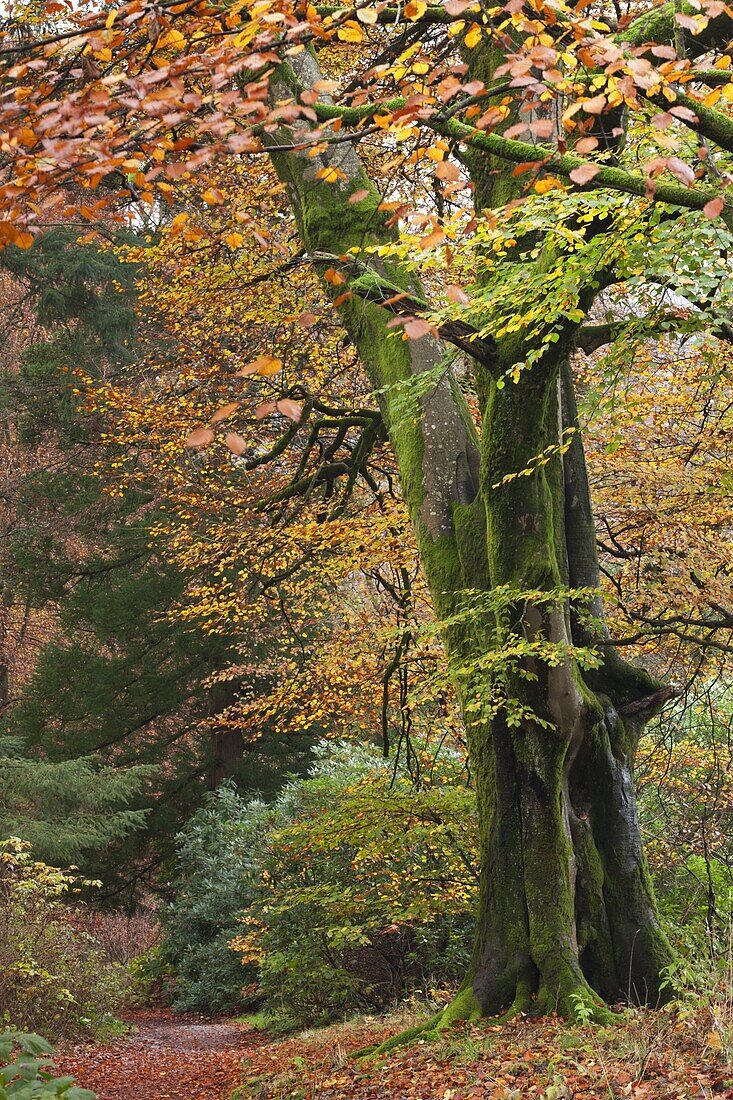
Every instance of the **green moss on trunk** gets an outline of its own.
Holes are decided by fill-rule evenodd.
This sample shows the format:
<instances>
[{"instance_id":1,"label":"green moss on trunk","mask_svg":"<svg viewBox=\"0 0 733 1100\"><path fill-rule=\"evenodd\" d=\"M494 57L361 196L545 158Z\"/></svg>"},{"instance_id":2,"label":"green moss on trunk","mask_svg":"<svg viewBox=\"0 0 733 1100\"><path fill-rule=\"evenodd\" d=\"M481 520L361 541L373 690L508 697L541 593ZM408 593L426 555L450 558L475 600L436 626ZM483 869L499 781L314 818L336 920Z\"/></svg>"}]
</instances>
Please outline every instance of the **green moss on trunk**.
<instances>
[{"instance_id":1,"label":"green moss on trunk","mask_svg":"<svg viewBox=\"0 0 733 1100\"><path fill-rule=\"evenodd\" d=\"M399 264L371 260L369 273L340 259L351 247L382 244L392 238L378 208L379 199L350 146L332 146L314 158L297 151L298 133L286 127L269 137L277 173L287 184L304 248L325 266L338 266L346 280L335 293L353 289L338 309L378 395L438 617L454 619L443 636L464 708L471 767L477 786L482 862L476 937L469 973L460 994L441 1021L509 1011L554 1011L573 1016L578 1007L601 1019L606 1015L599 993L614 1000L623 995L626 974L632 996L659 997L661 970L669 958L658 924L634 812L629 814L631 745L639 731L629 731L614 707L639 684L612 659L587 682L571 656L549 663L535 656L532 646L567 647L574 642L572 617L559 600L530 604L520 594L530 588L551 594L575 575L582 556L592 573L594 551L576 545L593 537L590 501L582 500L582 538L567 538L566 475L561 454L561 376L567 376L568 346L558 345L514 384L483 380L481 457L466 402L448 370L426 399L410 388L412 379L441 368L444 350L432 336L410 341L388 325L393 316L363 290L374 279L422 298L421 288ZM467 591L501 586L514 587L518 599L498 617L483 612L456 622L455 613L467 605ZM281 69L272 94L280 100L319 78L314 56L305 51ZM490 673L486 654L501 641L522 643L525 655ZM525 359L527 348L521 335L499 346L501 370ZM317 172L326 166L339 168L339 183L324 183ZM363 189L367 195L353 205L348 197Z\"/></svg>"}]
</instances>

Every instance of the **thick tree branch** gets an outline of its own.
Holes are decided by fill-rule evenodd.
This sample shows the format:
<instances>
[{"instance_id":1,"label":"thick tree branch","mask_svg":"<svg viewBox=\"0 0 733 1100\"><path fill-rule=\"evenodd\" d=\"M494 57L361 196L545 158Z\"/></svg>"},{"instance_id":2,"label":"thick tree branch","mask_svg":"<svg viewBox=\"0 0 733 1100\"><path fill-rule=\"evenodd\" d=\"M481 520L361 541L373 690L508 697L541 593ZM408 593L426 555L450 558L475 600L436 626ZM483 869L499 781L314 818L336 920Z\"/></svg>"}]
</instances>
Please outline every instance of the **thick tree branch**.
<instances>
[{"instance_id":1,"label":"thick tree branch","mask_svg":"<svg viewBox=\"0 0 733 1100\"><path fill-rule=\"evenodd\" d=\"M598 170L591 180L581 185L573 184L574 188L581 191L607 189L693 210L702 210L710 201L719 197L718 191L708 187L688 187L682 184L650 179L638 173L633 173L621 168L599 165L572 154L559 154L555 148L510 139L494 133L487 133L455 119L442 119L438 114L419 119L421 123L442 136L455 139L475 150L512 164L536 164L546 171L568 179L576 169L593 168ZM376 112L391 110L390 103L354 108L349 108L328 104L317 104L316 111L321 121L341 118L344 124L354 126ZM733 225L733 202L727 201L722 216ZM321 135L321 140L329 140Z\"/></svg>"}]
</instances>

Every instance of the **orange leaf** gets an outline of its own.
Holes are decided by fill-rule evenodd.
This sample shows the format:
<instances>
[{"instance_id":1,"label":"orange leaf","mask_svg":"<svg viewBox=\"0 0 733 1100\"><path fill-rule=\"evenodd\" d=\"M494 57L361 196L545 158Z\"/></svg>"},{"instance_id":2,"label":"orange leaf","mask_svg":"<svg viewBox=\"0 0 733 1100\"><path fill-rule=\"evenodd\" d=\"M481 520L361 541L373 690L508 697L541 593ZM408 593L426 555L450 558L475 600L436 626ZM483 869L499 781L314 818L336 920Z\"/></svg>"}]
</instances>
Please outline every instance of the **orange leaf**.
<instances>
[{"instance_id":1,"label":"orange leaf","mask_svg":"<svg viewBox=\"0 0 733 1100\"><path fill-rule=\"evenodd\" d=\"M458 304L465 305L469 304L470 300L469 296L465 292L462 288L456 285L449 285L446 289L446 295L448 299Z\"/></svg>"},{"instance_id":2,"label":"orange leaf","mask_svg":"<svg viewBox=\"0 0 733 1100\"><path fill-rule=\"evenodd\" d=\"M215 412L211 419L211 423L214 424L226 419L239 408L239 403L235 401L224 405Z\"/></svg>"},{"instance_id":3,"label":"orange leaf","mask_svg":"<svg viewBox=\"0 0 733 1100\"><path fill-rule=\"evenodd\" d=\"M338 37L341 41L355 43L359 43L363 41L363 33L358 23L353 20L348 20L340 27L337 32Z\"/></svg>"},{"instance_id":4,"label":"orange leaf","mask_svg":"<svg viewBox=\"0 0 733 1100\"><path fill-rule=\"evenodd\" d=\"M217 205L224 202L224 195L220 189L214 188L208 188L203 194L204 201L209 205Z\"/></svg>"},{"instance_id":5,"label":"orange leaf","mask_svg":"<svg viewBox=\"0 0 733 1100\"><path fill-rule=\"evenodd\" d=\"M276 407L278 411L296 423L301 422L303 408L302 404L287 398L276 401Z\"/></svg>"},{"instance_id":6,"label":"orange leaf","mask_svg":"<svg viewBox=\"0 0 733 1100\"><path fill-rule=\"evenodd\" d=\"M724 205L724 199L721 197L716 197L708 202L703 209L703 213L707 219L713 220L719 216L723 209Z\"/></svg>"},{"instance_id":7,"label":"orange leaf","mask_svg":"<svg viewBox=\"0 0 733 1100\"><path fill-rule=\"evenodd\" d=\"M201 427L191 432L185 440L185 446L190 449L197 449L205 447L213 441L214 437L214 433L211 429Z\"/></svg>"},{"instance_id":8,"label":"orange leaf","mask_svg":"<svg viewBox=\"0 0 733 1100\"><path fill-rule=\"evenodd\" d=\"M274 376L282 371L282 361L278 358L265 354L261 354L239 371L237 372L237 376L246 377L253 375L258 375L264 377Z\"/></svg>"},{"instance_id":9,"label":"orange leaf","mask_svg":"<svg viewBox=\"0 0 733 1100\"><path fill-rule=\"evenodd\" d=\"M607 102L606 95L600 94L586 101L581 104L583 111L589 114L600 115L606 106Z\"/></svg>"},{"instance_id":10,"label":"orange leaf","mask_svg":"<svg viewBox=\"0 0 733 1100\"><path fill-rule=\"evenodd\" d=\"M600 170L599 166L588 163L580 166L572 170L569 174L569 178L576 184L583 185L587 183L597 175Z\"/></svg>"},{"instance_id":11,"label":"orange leaf","mask_svg":"<svg viewBox=\"0 0 733 1100\"><path fill-rule=\"evenodd\" d=\"M232 432L225 434L225 441L226 445L233 454L239 456L243 454L247 448L246 442L242 436L237 433Z\"/></svg>"},{"instance_id":12,"label":"orange leaf","mask_svg":"<svg viewBox=\"0 0 733 1100\"><path fill-rule=\"evenodd\" d=\"M413 317L404 322L404 328L405 333L409 339L418 339L435 331L433 326L423 319Z\"/></svg>"},{"instance_id":13,"label":"orange leaf","mask_svg":"<svg viewBox=\"0 0 733 1100\"><path fill-rule=\"evenodd\" d=\"M420 239L420 244L421 248L428 249L438 246L445 240L445 232L441 227L436 227L427 235Z\"/></svg>"}]
</instances>

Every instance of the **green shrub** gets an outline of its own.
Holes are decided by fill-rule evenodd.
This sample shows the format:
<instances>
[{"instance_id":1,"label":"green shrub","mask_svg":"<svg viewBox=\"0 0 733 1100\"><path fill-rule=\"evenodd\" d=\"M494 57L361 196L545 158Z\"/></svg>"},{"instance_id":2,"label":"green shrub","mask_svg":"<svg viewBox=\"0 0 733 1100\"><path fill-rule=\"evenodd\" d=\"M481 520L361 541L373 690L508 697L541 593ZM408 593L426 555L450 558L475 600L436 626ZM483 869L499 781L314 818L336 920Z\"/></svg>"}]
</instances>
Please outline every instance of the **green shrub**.
<instances>
[{"instance_id":1,"label":"green shrub","mask_svg":"<svg viewBox=\"0 0 733 1100\"><path fill-rule=\"evenodd\" d=\"M357 1010L381 1011L405 994L460 980L468 962L477 885L477 837L474 794L459 782L460 763L446 754L427 786L417 790L407 778L393 778L390 766L372 754L346 745L324 749L308 780L290 784L280 797L280 825L271 832L262 868L260 896L242 917L244 933L233 942L246 960L259 966L259 986L270 1010L299 1024L317 1025Z\"/></svg>"},{"instance_id":2,"label":"green shrub","mask_svg":"<svg viewBox=\"0 0 733 1100\"><path fill-rule=\"evenodd\" d=\"M448 756L433 770L432 783L418 791L406 778L393 781L391 768L371 750L344 744L322 744L308 778L289 781L272 804L242 800L231 786L221 788L178 838L180 877L175 903L164 917L166 936L162 951L176 971L176 1007L227 1011L258 998L282 1022L315 1025L357 1010L381 1010L407 992L457 980L466 967L477 881L475 804L473 793L460 783L460 762Z\"/></svg>"},{"instance_id":3,"label":"green shrub","mask_svg":"<svg viewBox=\"0 0 733 1100\"><path fill-rule=\"evenodd\" d=\"M102 1033L109 1028L122 1002L124 989L124 969L109 963L96 941L83 927L83 922L66 903L85 883L72 874L33 860L28 843L15 838L0 842L0 1023L14 1024L28 1031L41 1031L55 1039Z\"/></svg>"},{"instance_id":4,"label":"green shrub","mask_svg":"<svg viewBox=\"0 0 733 1100\"><path fill-rule=\"evenodd\" d=\"M680 704L661 719L657 734L642 741L637 764L640 815L644 829L647 852L665 927L683 962L708 967L712 963L724 970L729 967L733 903L733 691L712 685L697 702Z\"/></svg>"},{"instance_id":5,"label":"green shrub","mask_svg":"<svg viewBox=\"0 0 733 1100\"><path fill-rule=\"evenodd\" d=\"M35 1034L30 1034L7 1028L0 1035L0 1100L51 1100L62 1097L66 1100L96 1100L96 1093L76 1086L72 1077L54 1077L53 1049L46 1040Z\"/></svg>"},{"instance_id":6,"label":"green shrub","mask_svg":"<svg viewBox=\"0 0 733 1100\"><path fill-rule=\"evenodd\" d=\"M128 966L130 1000L134 1004L149 1006L155 1005L167 1008L173 1004L176 994L175 970L167 955L165 944L158 944L142 953L131 961Z\"/></svg>"},{"instance_id":7,"label":"green shrub","mask_svg":"<svg viewBox=\"0 0 733 1100\"><path fill-rule=\"evenodd\" d=\"M248 1003L243 988L253 980L254 973L246 971L240 959L229 949L229 941L239 932L238 915L256 896L260 865L272 813L260 800L244 801L229 782L215 791L177 838L177 862L179 873L175 883L175 902L160 913L166 937L160 948L140 965L143 980L147 968L153 989L172 991L174 1007L180 1011L224 1012L241 1009Z\"/></svg>"}]
</instances>

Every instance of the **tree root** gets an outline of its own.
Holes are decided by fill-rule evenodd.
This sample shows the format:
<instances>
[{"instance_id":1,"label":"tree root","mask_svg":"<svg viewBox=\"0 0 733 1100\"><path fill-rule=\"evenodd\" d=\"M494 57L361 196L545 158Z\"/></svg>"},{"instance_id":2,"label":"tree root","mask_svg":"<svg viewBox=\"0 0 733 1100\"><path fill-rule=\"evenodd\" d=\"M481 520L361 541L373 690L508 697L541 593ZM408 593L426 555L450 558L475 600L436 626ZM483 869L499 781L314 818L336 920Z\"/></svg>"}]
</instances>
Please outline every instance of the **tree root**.
<instances>
[{"instance_id":1,"label":"tree root","mask_svg":"<svg viewBox=\"0 0 733 1100\"><path fill-rule=\"evenodd\" d=\"M356 1051L353 1057L359 1059L381 1056L401 1047L407 1046L419 1039L433 1040L439 1038L441 1033L460 1022L473 1023L481 1021L489 1025L502 1025L519 1015L536 1016L558 1014L573 1022L584 1023L590 1022L603 1026L619 1022L619 1016L606 1006L599 996L587 985L581 984L558 999L540 996L533 1000L524 989L518 989L514 1002L505 1012L494 1016L484 1016L478 1000L470 987L462 989L446 1008L435 1014L422 1023L399 1033L380 1043Z\"/></svg>"}]
</instances>

